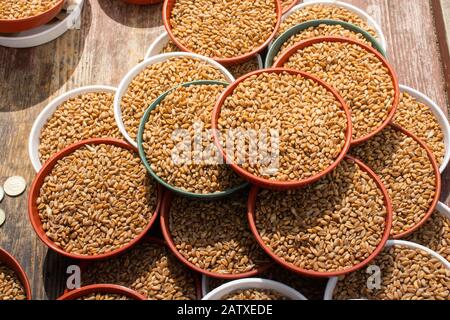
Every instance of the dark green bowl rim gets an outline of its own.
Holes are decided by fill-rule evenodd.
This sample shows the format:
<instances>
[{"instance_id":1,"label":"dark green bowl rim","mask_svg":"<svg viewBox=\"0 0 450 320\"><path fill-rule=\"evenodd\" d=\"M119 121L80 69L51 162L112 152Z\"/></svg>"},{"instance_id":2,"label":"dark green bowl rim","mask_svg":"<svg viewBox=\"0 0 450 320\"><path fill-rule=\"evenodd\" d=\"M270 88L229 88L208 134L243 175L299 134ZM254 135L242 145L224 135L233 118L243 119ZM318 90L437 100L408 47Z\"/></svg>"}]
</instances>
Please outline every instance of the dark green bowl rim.
<instances>
[{"instance_id":1,"label":"dark green bowl rim","mask_svg":"<svg viewBox=\"0 0 450 320\"><path fill-rule=\"evenodd\" d=\"M274 62L274 57L279 53L280 49L285 42L294 35L298 34L298 33L311 27L316 27L323 24L332 25L340 25L346 29L354 32L362 34L372 45L375 49L381 53L386 58L386 53L374 36L369 33L363 29L353 24L346 22L337 20L327 19L321 19L319 20L311 20L297 25L293 27L286 31L274 40L274 41L269 47L265 62L265 67L267 68L272 66Z\"/></svg>"},{"instance_id":2,"label":"dark green bowl rim","mask_svg":"<svg viewBox=\"0 0 450 320\"><path fill-rule=\"evenodd\" d=\"M173 186L158 176L152 169L150 164L147 159L143 146L143 136L146 124L150 115L151 111L155 109L167 95L180 87L188 87L192 85L222 85L226 87L230 84L222 81L206 80L199 80L181 84L176 86L159 96L148 108L145 112L141 120L138 131L137 142L139 155L144 165L151 176L166 188L182 196L191 198L204 199L211 199L222 198L230 195L237 191L241 190L250 185L246 182L241 185L235 187L224 191L207 194L202 194L190 192L184 190Z\"/></svg>"}]
</instances>

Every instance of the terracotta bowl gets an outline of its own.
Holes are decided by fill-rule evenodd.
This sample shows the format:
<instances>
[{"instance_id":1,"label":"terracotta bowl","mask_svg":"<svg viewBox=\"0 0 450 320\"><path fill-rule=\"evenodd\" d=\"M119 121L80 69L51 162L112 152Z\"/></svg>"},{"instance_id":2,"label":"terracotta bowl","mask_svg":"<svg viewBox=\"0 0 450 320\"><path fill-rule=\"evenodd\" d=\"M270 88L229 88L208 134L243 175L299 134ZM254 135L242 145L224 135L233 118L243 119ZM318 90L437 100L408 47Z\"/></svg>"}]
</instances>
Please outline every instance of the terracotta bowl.
<instances>
[{"instance_id":1,"label":"terracotta bowl","mask_svg":"<svg viewBox=\"0 0 450 320\"><path fill-rule=\"evenodd\" d=\"M34 229L41 241L51 249L62 255L72 259L87 260L96 260L109 258L117 255L127 250L136 244L145 236L147 232L152 226L157 219L162 199L162 188L159 186L157 193L157 207L146 227L141 233L130 242L118 249L107 253L96 255L83 255L66 252L47 236L43 228L37 207L37 198L39 197L40 189L44 182L45 177L50 173L59 160L86 145L95 144L107 144L121 147L137 153L137 149L123 141L115 139L105 138L96 138L82 141L71 145L52 156L43 166L33 181L30 191L28 201L28 210L29 218Z\"/></svg>"},{"instance_id":2,"label":"terracotta bowl","mask_svg":"<svg viewBox=\"0 0 450 320\"><path fill-rule=\"evenodd\" d=\"M295 273L310 277L319 278L336 277L359 270L372 261L383 249L389 237L392 224L393 214L392 205L386 189L378 176L367 166L359 160L346 155L346 159L354 162L375 181L379 189L383 194L385 206L387 211L385 223L385 229L381 240L376 248L367 259L360 263L344 270L329 272L320 272L301 268L285 261L275 254L265 243L260 235L256 225L255 212L257 199L260 188L254 186L250 192L248 200L248 217L251 229L258 242L267 254L279 264Z\"/></svg>"},{"instance_id":3,"label":"terracotta bowl","mask_svg":"<svg viewBox=\"0 0 450 320\"><path fill-rule=\"evenodd\" d=\"M1 248L0 249L0 261L4 264L9 268L15 272L22 284L24 288L26 294L27 300L31 300L32 299L31 288L28 278L25 272L17 260L10 254L5 250Z\"/></svg>"},{"instance_id":4,"label":"terracotta bowl","mask_svg":"<svg viewBox=\"0 0 450 320\"><path fill-rule=\"evenodd\" d=\"M348 107L342 98L336 91L336 90L323 81L309 74L295 70L282 68L270 68L256 71L248 74L233 82L222 94L217 101L212 114L212 131L215 143L224 158L226 163L230 164L231 168L238 174L246 180L253 184L264 188L281 190L285 190L299 188L313 183L334 170L337 166L344 158L350 147L352 132L351 115ZM254 175L241 167L227 155L220 141L219 134L218 121L220 117L222 107L227 98L232 95L235 89L245 80L250 77L264 73L283 73L287 72L294 75L300 75L307 79L310 79L326 88L339 102L346 115L347 121L347 129L345 137L345 144L338 157L327 169L307 179L292 181L287 181L271 180Z\"/></svg>"},{"instance_id":5,"label":"terracotta bowl","mask_svg":"<svg viewBox=\"0 0 450 320\"><path fill-rule=\"evenodd\" d=\"M10 19L8 20L4 19L0 19L0 33L15 33L24 31L36 28L49 22L58 15L58 14L62 9L65 0L59 0L55 6L46 11L35 16L25 18L17 19Z\"/></svg>"},{"instance_id":6,"label":"terracotta bowl","mask_svg":"<svg viewBox=\"0 0 450 320\"><path fill-rule=\"evenodd\" d=\"M280 0L276 0L276 4L277 20L275 27L271 35L267 38L265 42L256 48L255 47L252 51L242 55L230 58L221 58L211 57L216 61L226 66L234 65L242 63L252 59L256 55L266 48L275 36L277 32L280 25L282 13L281 3ZM170 22L171 14L173 8L175 4L176 0L165 0L163 7L163 17L164 25L171 39L182 51L191 52L191 50L181 43L175 36L172 31L172 27Z\"/></svg>"}]
</instances>

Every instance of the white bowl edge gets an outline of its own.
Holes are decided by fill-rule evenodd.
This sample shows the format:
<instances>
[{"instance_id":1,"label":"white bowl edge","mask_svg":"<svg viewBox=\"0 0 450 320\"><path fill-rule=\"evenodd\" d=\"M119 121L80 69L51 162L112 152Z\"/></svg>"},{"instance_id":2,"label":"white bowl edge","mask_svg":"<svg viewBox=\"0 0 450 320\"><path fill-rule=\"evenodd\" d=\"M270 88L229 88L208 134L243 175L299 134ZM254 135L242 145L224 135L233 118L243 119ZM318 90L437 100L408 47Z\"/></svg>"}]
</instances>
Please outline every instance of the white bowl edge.
<instances>
[{"instance_id":1,"label":"white bowl edge","mask_svg":"<svg viewBox=\"0 0 450 320\"><path fill-rule=\"evenodd\" d=\"M62 20L49 26L44 25L37 28L18 33L17 36L0 36L0 45L2 46L14 48L28 48L38 46L52 41L62 35L72 27L80 17L85 0L81 0L76 6L73 11Z\"/></svg>"},{"instance_id":2,"label":"white bowl edge","mask_svg":"<svg viewBox=\"0 0 450 320\"><path fill-rule=\"evenodd\" d=\"M304 0L304 2L295 6L283 15L281 19L281 22L285 21L293 12L300 10L308 6L319 4L339 6L344 8L355 13L359 16L363 18L369 25L374 28L377 34L376 39L379 41L380 45L386 53L388 47L386 38L380 26L373 17L363 10L353 5L339 1L335 0ZM273 41L270 42L269 47L272 45Z\"/></svg>"},{"instance_id":3,"label":"white bowl edge","mask_svg":"<svg viewBox=\"0 0 450 320\"><path fill-rule=\"evenodd\" d=\"M425 104L436 117L440 125L444 135L445 152L445 156L443 161L440 167L440 172L443 173L447 167L450 161L450 125L448 120L446 116L440 107L432 100L427 96L419 91L405 85L400 85L400 91L408 93L410 95L420 102Z\"/></svg>"},{"instance_id":4,"label":"white bowl edge","mask_svg":"<svg viewBox=\"0 0 450 320\"><path fill-rule=\"evenodd\" d=\"M450 269L450 262L448 261L442 256L436 252L422 245L413 242L401 240L388 240L384 248L389 248L395 245L403 246L414 249L419 249L429 254L443 263L446 268ZM338 277L333 277L328 280L326 287L324 296L324 300L333 300L333 294L336 287L338 281Z\"/></svg>"},{"instance_id":5,"label":"white bowl edge","mask_svg":"<svg viewBox=\"0 0 450 320\"><path fill-rule=\"evenodd\" d=\"M128 142L135 147L137 147L137 143L129 135L122 120L121 108L120 107L122 98L132 80L143 70L150 65L165 61L175 57L190 57L204 61L216 68L225 76L226 80L230 83L234 82L235 79L227 69L217 62L207 57L196 54L184 52L175 52L169 53L160 54L144 60L129 71L121 81L118 87L117 93L114 100L114 114L119 130Z\"/></svg>"},{"instance_id":6,"label":"white bowl edge","mask_svg":"<svg viewBox=\"0 0 450 320\"><path fill-rule=\"evenodd\" d=\"M149 47L145 55L144 59L148 59L159 54L161 54L161 52L164 47L170 40L169 36L167 32L168 31L163 31L163 33L158 36L152 43Z\"/></svg>"},{"instance_id":7,"label":"white bowl edge","mask_svg":"<svg viewBox=\"0 0 450 320\"><path fill-rule=\"evenodd\" d=\"M82 94L93 92L110 92L115 94L117 89L111 86L99 85L93 85L91 86L86 86L74 89L67 92L51 100L47 106L40 112L38 116L34 122L29 136L28 143L28 151L31 162L35 171L39 172L42 166L42 164L39 158L39 153L40 133L47 121L53 114L58 107L63 103L71 98L75 97Z\"/></svg>"},{"instance_id":8,"label":"white bowl edge","mask_svg":"<svg viewBox=\"0 0 450 320\"><path fill-rule=\"evenodd\" d=\"M147 50L146 54L144 59L148 59L159 54L161 54L161 52L164 47L170 40L169 36L167 32L168 31L163 31L163 33L158 36L152 43ZM260 54L257 54L256 57L258 61L259 66L260 70L264 68L264 66L262 58Z\"/></svg>"},{"instance_id":9,"label":"white bowl edge","mask_svg":"<svg viewBox=\"0 0 450 320\"><path fill-rule=\"evenodd\" d=\"M208 276L202 275L201 283L202 297L206 296L210 291L209 284L209 278L207 277Z\"/></svg>"},{"instance_id":10,"label":"white bowl edge","mask_svg":"<svg viewBox=\"0 0 450 320\"><path fill-rule=\"evenodd\" d=\"M294 289L282 283L271 280L259 278L248 278L228 282L217 288L216 288L204 296L202 300L219 300L225 296L233 292L238 290L253 289L261 289L272 290L277 292L284 296L293 300L307 300L301 293Z\"/></svg>"}]
</instances>

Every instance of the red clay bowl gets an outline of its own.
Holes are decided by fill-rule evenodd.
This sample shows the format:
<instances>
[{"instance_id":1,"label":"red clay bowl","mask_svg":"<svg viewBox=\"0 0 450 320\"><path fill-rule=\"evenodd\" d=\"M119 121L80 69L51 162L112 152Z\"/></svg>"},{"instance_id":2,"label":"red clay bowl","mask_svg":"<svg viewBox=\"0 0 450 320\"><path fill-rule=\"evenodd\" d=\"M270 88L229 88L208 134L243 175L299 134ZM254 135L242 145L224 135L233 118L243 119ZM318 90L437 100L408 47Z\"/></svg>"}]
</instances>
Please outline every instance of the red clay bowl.
<instances>
[{"instance_id":1,"label":"red clay bowl","mask_svg":"<svg viewBox=\"0 0 450 320\"><path fill-rule=\"evenodd\" d=\"M116 250L106 253L98 255L84 255L69 253L58 246L48 237L43 229L39 215L36 202L39 195L40 189L43 184L45 178L52 170L58 161L85 145L94 144L109 144L124 148L137 153L137 149L123 141L109 138L96 138L78 142L69 146L52 156L43 166L33 181L28 198L28 212L30 220L34 230L42 242L51 249L63 255L72 259L87 260L96 260L109 258L117 255L125 251L133 246L141 240L152 226L156 220L159 212L162 199L162 189L158 184L157 199L157 206L155 211L146 228L133 240L124 246Z\"/></svg>"},{"instance_id":2,"label":"red clay bowl","mask_svg":"<svg viewBox=\"0 0 450 320\"><path fill-rule=\"evenodd\" d=\"M442 179L440 173L439 167L432 152L427 145L423 141L413 134L402 127L396 124L390 124L392 127L410 137L420 144L420 146L426 150L429 159L433 167L433 169L436 179L436 191L435 196L431 205L429 209L423 219L417 223L414 227L406 231L391 237L397 241L406 237L420 228L425 224L434 212L439 201L442 185Z\"/></svg>"},{"instance_id":3,"label":"red clay bowl","mask_svg":"<svg viewBox=\"0 0 450 320\"><path fill-rule=\"evenodd\" d=\"M382 54L375 49L357 41L341 37L331 37L327 36L325 37L319 37L306 40L291 47L284 52L274 64L274 67L282 67L289 59L293 55L300 50L320 42L341 42L354 44L363 48L367 51L374 54L388 70L393 82L395 92L393 105L391 110L387 117L380 127L376 128L373 132L361 138L352 141L352 146L365 142L383 130L392 120L399 104L400 92L399 84L397 76L392 66L387 61Z\"/></svg>"},{"instance_id":4,"label":"red clay bowl","mask_svg":"<svg viewBox=\"0 0 450 320\"><path fill-rule=\"evenodd\" d=\"M202 289L201 278L199 274L196 273L194 274L195 278L195 282L197 299L200 300L202 297ZM165 241L162 240L158 238L146 235L142 241L145 241L152 242L161 246L165 246L169 247ZM93 262L91 261L82 261L80 264L81 274L86 271ZM71 292L74 290L71 290L65 289L65 293ZM169 252L172 253L172 250L169 248Z\"/></svg>"},{"instance_id":5,"label":"red clay bowl","mask_svg":"<svg viewBox=\"0 0 450 320\"><path fill-rule=\"evenodd\" d=\"M378 176L367 166L359 160L350 156L346 156L346 159L355 162L361 169L369 174L369 176L373 178L384 196L384 200L387 211L385 227L382 239L372 254L364 261L352 267L345 270L329 272L318 272L297 267L292 264L286 262L276 255L274 253L264 242L258 231L256 226L255 215L256 201L260 188L254 186L250 192L248 200L248 218L251 229L258 242L268 255L277 262L277 263L291 271L305 276L317 278L322 278L339 276L356 271L362 268L372 261L383 249L389 237L392 225L393 213L392 205L386 189Z\"/></svg>"},{"instance_id":6,"label":"red clay bowl","mask_svg":"<svg viewBox=\"0 0 450 320\"><path fill-rule=\"evenodd\" d=\"M279 28L281 21L282 13L282 9L280 0L276 0L277 22L274 29L272 33L266 40L264 43L250 52L242 55L230 58L219 58L211 57L212 59L225 66L229 66L238 64L243 63L250 60L260 52L266 48L275 36ZM186 52L193 52L182 44L175 36L172 31L172 27L170 21L171 16L171 12L175 4L176 0L165 0L163 6L163 13L162 11L164 25L167 32L171 40L175 43L177 47Z\"/></svg>"},{"instance_id":7,"label":"red clay bowl","mask_svg":"<svg viewBox=\"0 0 450 320\"><path fill-rule=\"evenodd\" d=\"M311 184L335 169L338 164L342 161L349 150L351 142L352 132L351 115L348 107L341 96L337 92L336 90L323 81L312 75L296 70L281 68L270 68L256 71L248 74L235 81L224 91L217 101L212 114L212 130L214 141L220 152L224 158L226 163L230 164L231 168L242 177L253 184L263 188L282 190L296 189ZM307 79L311 79L327 89L340 103L345 112L347 120L347 130L345 140L345 144L340 154L333 164L321 173L306 179L295 181L281 181L265 179L252 174L238 165L229 158L222 146L218 135L219 131L218 126L218 122L223 104L228 97L233 94L234 89L241 83L249 77L263 73L282 73L284 72L300 75Z\"/></svg>"},{"instance_id":8,"label":"red clay bowl","mask_svg":"<svg viewBox=\"0 0 450 320\"><path fill-rule=\"evenodd\" d=\"M156 4L161 3L165 0L121 0L124 2L130 4L143 5Z\"/></svg>"},{"instance_id":9,"label":"red clay bowl","mask_svg":"<svg viewBox=\"0 0 450 320\"><path fill-rule=\"evenodd\" d=\"M0 33L13 33L20 32L36 28L47 23L57 16L62 9L65 0L60 0L55 6L48 10L35 16L25 18L17 19L0 19Z\"/></svg>"},{"instance_id":10,"label":"red clay bowl","mask_svg":"<svg viewBox=\"0 0 450 320\"><path fill-rule=\"evenodd\" d=\"M66 293L56 300L76 300L84 296L88 295L92 293L98 293L117 294L126 296L133 300L146 300L146 298L142 295L137 292L126 287L116 285L108 284L96 284L92 285L86 286Z\"/></svg>"},{"instance_id":11,"label":"red clay bowl","mask_svg":"<svg viewBox=\"0 0 450 320\"><path fill-rule=\"evenodd\" d=\"M9 268L14 271L16 275L17 275L23 286L26 294L27 300L31 300L32 298L31 291L31 287L27 276L25 272L16 259L10 254L6 251L4 249L0 248L0 261L6 265Z\"/></svg>"},{"instance_id":12,"label":"red clay bowl","mask_svg":"<svg viewBox=\"0 0 450 320\"><path fill-rule=\"evenodd\" d=\"M272 263L268 263L267 265L261 266L255 270L248 272L237 274L224 274L212 272L198 267L189 261L178 251L171 235L169 226L171 201L172 197L173 196L171 192L167 191L164 196L163 202L161 208L161 214L160 221L162 232L168 246L174 255L185 265L189 268L194 271L212 278L228 280L233 280L245 278L253 277L265 271L272 266ZM201 289L201 283L200 285L200 291Z\"/></svg>"}]
</instances>

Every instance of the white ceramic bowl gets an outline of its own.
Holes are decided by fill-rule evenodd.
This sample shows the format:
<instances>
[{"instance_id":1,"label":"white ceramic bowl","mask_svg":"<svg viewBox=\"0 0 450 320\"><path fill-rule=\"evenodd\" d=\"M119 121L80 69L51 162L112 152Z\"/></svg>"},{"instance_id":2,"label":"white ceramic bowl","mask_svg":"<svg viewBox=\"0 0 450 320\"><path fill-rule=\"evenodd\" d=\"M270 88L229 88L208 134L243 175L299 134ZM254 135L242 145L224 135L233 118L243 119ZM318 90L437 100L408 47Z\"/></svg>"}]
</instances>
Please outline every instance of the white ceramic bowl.
<instances>
[{"instance_id":1,"label":"white ceramic bowl","mask_svg":"<svg viewBox=\"0 0 450 320\"><path fill-rule=\"evenodd\" d=\"M97 92L107 92L116 93L116 88L110 86L96 85L91 86L87 86L75 89L68 92L56 98L49 103L40 113L33 124L29 138L28 145L28 150L30 159L34 168L36 172L39 172L42 166L42 164L39 158L39 154L40 134L42 129L47 122L48 119L52 116L55 111L61 104L70 99L83 94Z\"/></svg>"},{"instance_id":2,"label":"white ceramic bowl","mask_svg":"<svg viewBox=\"0 0 450 320\"><path fill-rule=\"evenodd\" d=\"M306 7L319 4L329 5L344 8L356 14L362 18L368 25L374 29L377 35L376 38L379 42L380 46L387 52L387 43L386 38L379 24L375 20L375 19L361 9L355 6L340 1L334 0L304 0L304 2L294 7L283 15L281 19L281 22L285 21L291 14Z\"/></svg>"},{"instance_id":3,"label":"white ceramic bowl","mask_svg":"<svg viewBox=\"0 0 450 320\"><path fill-rule=\"evenodd\" d=\"M430 249L419 244L407 241L399 240L389 240L386 244L385 248L390 248L395 245L403 246L414 249L418 249L422 250L426 252L443 263L450 270L450 263L446 259L436 252ZM338 281L338 277L331 277L328 282L325 291L324 300L333 300L333 294L336 287Z\"/></svg>"},{"instance_id":4,"label":"white ceramic bowl","mask_svg":"<svg viewBox=\"0 0 450 320\"><path fill-rule=\"evenodd\" d=\"M448 218L450 221L450 208L448 206L441 202L438 202L436 209L444 216Z\"/></svg>"},{"instance_id":5,"label":"white ceramic bowl","mask_svg":"<svg viewBox=\"0 0 450 320\"><path fill-rule=\"evenodd\" d=\"M149 47L144 58L147 59L162 53L163 48L165 47L170 40L168 33L165 30L162 34L157 37ZM257 54L256 57L258 61L259 66L260 70L264 68L264 66L262 58L260 54Z\"/></svg>"},{"instance_id":6,"label":"white ceramic bowl","mask_svg":"<svg viewBox=\"0 0 450 320\"><path fill-rule=\"evenodd\" d=\"M122 119L121 106L120 108L122 97L126 92L131 82L138 74L151 65L162 62L175 57L189 57L204 61L216 68L224 75L227 82L232 83L235 79L227 69L215 61L209 58L196 54L184 52L176 52L172 53L168 53L157 55L145 60L131 69L125 77L124 77L119 85L114 102L114 113L116 122L120 131L127 141L134 146L137 147L136 141L131 138L126 129Z\"/></svg>"},{"instance_id":7,"label":"white ceramic bowl","mask_svg":"<svg viewBox=\"0 0 450 320\"><path fill-rule=\"evenodd\" d=\"M445 154L444 159L440 167L440 171L442 174L447 167L449 163L450 159L450 125L448 120L446 116L440 107L432 100L428 97L422 93L416 90L404 85L400 85L400 91L407 93L413 97L420 102L424 104L429 107L430 111L434 114L437 119L439 123L444 136L445 150Z\"/></svg>"},{"instance_id":8,"label":"white ceramic bowl","mask_svg":"<svg viewBox=\"0 0 450 320\"><path fill-rule=\"evenodd\" d=\"M209 282L210 278L204 275L202 275L201 285L202 295L202 296L206 296L211 290L210 289Z\"/></svg>"},{"instance_id":9,"label":"white ceramic bowl","mask_svg":"<svg viewBox=\"0 0 450 320\"><path fill-rule=\"evenodd\" d=\"M292 300L307 300L301 293L290 287L281 283L276 281L258 278L247 278L228 282L217 288L213 290L204 296L202 300L220 300L229 294L239 290L254 289L259 289L272 290Z\"/></svg>"},{"instance_id":10,"label":"white ceramic bowl","mask_svg":"<svg viewBox=\"0 0 450 320\"><path fill-rule=\"evenodd\" d=\"M52 21L42 26L29 30L13 34L4 35L0 34L0 46L15 48L26 48L38 46L49 42L59 37L67 31L75 27L81 16L84 0L79 0L67 13L66 17L62 20L55 19Z\"/></svg>"}]
</instances>

